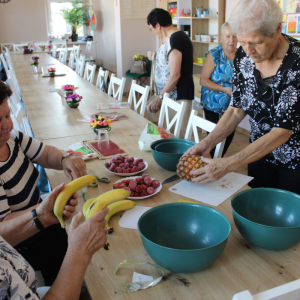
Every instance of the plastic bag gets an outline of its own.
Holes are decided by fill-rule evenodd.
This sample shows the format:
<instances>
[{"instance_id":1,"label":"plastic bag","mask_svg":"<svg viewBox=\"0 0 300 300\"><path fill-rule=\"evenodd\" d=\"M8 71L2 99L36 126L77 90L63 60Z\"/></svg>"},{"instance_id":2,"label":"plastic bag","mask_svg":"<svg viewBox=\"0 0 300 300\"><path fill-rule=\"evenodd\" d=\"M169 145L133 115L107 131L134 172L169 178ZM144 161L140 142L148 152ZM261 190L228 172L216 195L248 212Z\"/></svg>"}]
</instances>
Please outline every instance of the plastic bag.
<instances>
[{"instance_id":1,"label":"plastic bag","mask_svg":"<svg viewBox=\"0 0 300 300\"><path fill-rule=\"evenodd\" d=\"M165 130L153 124L149 123L148 123L142 133L138 142L140 150L148 151L152 151L151 150L150 146L152 142L162 139L170 138L174 138L174 135L173 135L169 133Z\"/></svg>"},{"instance_id":2,"label":"plastic bag","mask_svg":"<svg viewBox=\"0 0 300 300\"><path fill-rule=\"evenodd\" d=\"M147 119L150 121L154 123L157 123L159 119L159 117L160 111L159 111L155 113L151 112L149 108L149 107L151 100L155 98L156 96L157 95L153 95L147 102L146 106L147 112Z\"/></svg>"}]
</instances>

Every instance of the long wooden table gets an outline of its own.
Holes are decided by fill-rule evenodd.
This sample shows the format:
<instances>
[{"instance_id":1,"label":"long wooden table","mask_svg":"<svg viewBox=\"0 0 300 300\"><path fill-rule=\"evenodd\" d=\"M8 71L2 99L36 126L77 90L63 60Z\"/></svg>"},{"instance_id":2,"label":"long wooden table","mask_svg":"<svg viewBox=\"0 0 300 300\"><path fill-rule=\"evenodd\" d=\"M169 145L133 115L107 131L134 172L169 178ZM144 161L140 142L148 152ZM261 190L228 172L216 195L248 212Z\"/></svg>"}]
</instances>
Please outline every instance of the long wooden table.
<instances>
[{"instance_id":1,"label":"long wooden table","mask_svg":"<svg viewBox=\"0 0 300 300\"><path fill-rule=\"evenodd\" d=\"M233 295L247 289L253 294L264 291L300 278L299 256L300 248L299 244L291 249L276 252L259 249L249 244L239 233L233 221L230 198L215 208L226 215L230 221L232 229L226 248L218 260L208 268L200 272L189 274L179 274L166 271L166 276L160 283L153 287L133 293L124 292L120 287L114 277L114 270L117 265L124 260L143 262L152 261L143 247L138 231L118 227L119 214L111 219L110 223L116 231L108 237L111 247L110 251L99 250L94 256L88 268L85 278L92 299L181 299L232 299ZM75 119L97 112L96 103L103 102L116 101L51 57L45 54L40 54L41 64L54 63L58 71L66 72L66 77L45 78L30 73L30 65L31 55L11 55L25 104L36 138L48 144L63 148L80 141L97 138L86 123L79 122ZM151 152L140 151L137 144L140 134L148 121L130 109L119 110L130 118L112 124L112 129L109 133L109 138L123 149L131 156L143 158L150 164L146 172L161 181L174 174L159 167L152 158ZM49 87L64 84L79 84L77 92L82 95L83 99L78 109L70 109L57 93L51 93L47 91ZM94 197L112 188L112 184L121 178L107 172L104 168L105 161L95 159L87 162L87 169L92 170L98 175L111 177L111 184L100 184L96 189L88 188L89 196ZM151 207L166 203L176 202L183 197L167 191L175 182L163 185L162 191L156 195L143 201L137 201L137 205ZM68 180L62 171L46 170L52 187ZM81 200L77 210L82 208L83 200ZM190 285L183 284L182 279L186 280ZM74 263L81 263L79 257Z\"/></svg>"}]
</instances>

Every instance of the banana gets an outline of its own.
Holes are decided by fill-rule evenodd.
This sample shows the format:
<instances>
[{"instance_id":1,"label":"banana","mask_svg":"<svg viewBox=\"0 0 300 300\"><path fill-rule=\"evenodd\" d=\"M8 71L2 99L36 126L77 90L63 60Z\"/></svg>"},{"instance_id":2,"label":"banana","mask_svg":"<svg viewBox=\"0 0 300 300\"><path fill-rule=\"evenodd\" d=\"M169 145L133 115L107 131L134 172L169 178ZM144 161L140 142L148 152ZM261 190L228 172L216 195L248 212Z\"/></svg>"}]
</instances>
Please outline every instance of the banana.
<instances>
[{"instance_id":1,"label":"banana","mask_svg":"<svg viewBox=\"0 0 300 300\"><path fill-rule=\"evenodd\" d=\"M84 176L76 179L67 184L57 197L54 206L53 211L55 215L58 219L60 223L63 229L66 225L63 220L63 211L65 206L73 194L84 187L94 182L97 178L97 176L93 175L86 175Z\"/></svg>"},{"instance_id":2,"label":"banana","mask_svg":"<svg viewBox=\"0 0 300 300\"><path fill-rule=\"evenodd\" d=\"M86 201L83 206L83 207L82 211L85 218L86 214L86 213L90 205L94 202L96 198L91 198L87 200Z\"/></svg>"},{"instance_id":3,"label":"banana","mask_svg":"<svg viewBox=\"0 0 300 300\"><path fill-rule=\"evenodd\" d=\"M86 220L88 219L96 213L101 210L105 208L109 205L117 201L127 198L130 194L130 192L124 189L114 189L103 194L96 198L94 202L90 205L86 213Z\"/></svg>"},{"instance_id":4,"label":"banana","mask_svg":"<svg viewBox=\"0 0 300 300\"><path fill-rule=\"evenodd\" d=\"M113 232L113 227L110 227L108 223L111 217L115 214L121 211L126 210L132 209L136 204L134 201L128 200L122 200L113 203L107 206L109 208L109 212L106 216L105 218L106 222L106 226L108 234Z\"/></svg>"}]
</instances>

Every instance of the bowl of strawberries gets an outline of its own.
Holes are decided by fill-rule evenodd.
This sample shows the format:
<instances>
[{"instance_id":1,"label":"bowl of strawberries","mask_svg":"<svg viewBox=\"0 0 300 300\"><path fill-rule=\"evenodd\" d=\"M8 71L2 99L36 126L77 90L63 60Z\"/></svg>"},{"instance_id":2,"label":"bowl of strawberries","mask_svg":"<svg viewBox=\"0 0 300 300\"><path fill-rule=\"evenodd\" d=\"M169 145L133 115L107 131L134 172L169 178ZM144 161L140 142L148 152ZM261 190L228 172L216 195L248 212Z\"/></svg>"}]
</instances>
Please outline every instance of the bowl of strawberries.
<instances>
[{"instance_id":1,"label":"bowl of strawberries","mask_svg":"<svg viewBox=\"0 0 300 300\"><path fill-rule=\"evenodd\" d=\"M160 182L154 178L151 178L148 174L144 174L141 176L134 176L126 178L116 181L113 185L113 189L118 189L122 188L127 190L131 192L130 196L126 198L128 199L135 200L142 200L150 197L158 193L162 188L162 186Z\"/></svg>"},{"instance_id":2,"label":"bowl of strawberries","mask_svg":"<svg viewBox=\"0 0 300 300\"><path fill-rule=\"evenodd\" d=\"M104 166L106 170L116 175L124 177L135 175L146 170L148 167L148 163L141 158L128 157L120 155L118 155L113 157L110 161L111 162L106 162Z\"/></svg>"}]
</instances>

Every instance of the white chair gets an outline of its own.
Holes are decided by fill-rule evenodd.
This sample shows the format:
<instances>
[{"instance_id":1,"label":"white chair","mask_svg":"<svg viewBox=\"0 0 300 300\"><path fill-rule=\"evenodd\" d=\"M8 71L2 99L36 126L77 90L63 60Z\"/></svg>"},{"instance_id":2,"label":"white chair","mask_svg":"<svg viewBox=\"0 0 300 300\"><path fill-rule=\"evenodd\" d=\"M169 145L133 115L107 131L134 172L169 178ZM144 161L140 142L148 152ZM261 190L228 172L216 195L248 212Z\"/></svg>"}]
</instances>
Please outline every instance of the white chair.
<instances>
[{"instance_id":1,"label":"white chair","mask_svg":"<svg viewBox=\"0 0 300 300\"><path fill-rule=\"evenodd\" d=\"M71 69L74 69L74 65L75 67L74 62L74 54L72 51L70 54L68 65Z\"/></svg>"},{"instance_id":2,"label":"white chair","mask_svg":"<svg viewBox=\"0 0 300 300\"><path fill-rule=\"evenodd\" d=\"M34 44L37 48L38 51L42 51L42 49L43 51L42 46L48 47L46 46L49 45L49 41L37 41L39 42L35 42Z\"/></svg>"},{"instance_id":3,"label":"white chair","mask_svg":"<svg viewBox=\"0 0 300 300\"><path fill-rule=\"evenodd\" d=\"M86 59L85 58L86 62L89 61L90 61L90 55L92 44L91 40L90 42L89 40L86 45L85 53Z\"/></svg>"},{"instance_id":4,"label":"white chair","mask_svg":"<svg viewBox=\"0 0 300 300\"><path fill-rule=\"evenodd\" d=\"M52 51L51 53L53 58L56 58L57 52L57 48L58 46L57 45L53 45L52 48L51 52Z\"/></svg>"},{"instance_id":5,"label":"white chair","mask_svg":"<svg viewBox=\"0 0 300 300\"><path fill-rule=\"evenodd\" d=\"M133 101L134 111L138 112L137 111L138 107L141 106L140 111L140 115L144 116L146 105L150 89L150 87L149 86L143 87L137 84L135 80L133 80L132 83L129 95L128 102L131 107L131 105ZM137 100L136 95L137 93L141 94L139 100Z\"/></svg>"},{"instance_id":6,"label":"white chair","mask_svg":"<svg viewBox=\"0 0 300 300\"><path fill-rule=\"evenodd\" d=\"M164 95L158 122L158 126L162 128L163 128L164 121L165 115L166 117L166 124L167 126L166 131L170 132L171 129L174 124L175 126L174 133L173 133L176 138L180 137L179 136L185 110L186 106L186 102L183 102L180 104L173 100L168 97L169 93L165 93ZM170 108L176 111L176 113L172 120L170 120L169 113L169 108Z\"/></svg>"},{"instance_id":7,"label":"white chair","mask_svg":"<svg viewBox=\"0 0 300 300\"><path fill-rule=\"evenodd\" d=\"M96 69L96 65L91 65L87 62L85 65L84 78L85 79L91 83L93 84L94 80L95 73Z\"/></svg>"},{"instance_id":8,"label":"white chair","mask_svg":"<svg viewBox=\"0 0 300 300\"><path fill-rule=\"evenodd\" d=\"M11 96L11 98L13 102L15 105L15 106L19 104L21 104L22 99L18 92L18 90L12 77L8 77L8 79L7 80L10 87L13 93Z\"/></svg>"},{"instance_id":9,"label":"white chair","mask_svg":"<svg viewBox=\"0 0 300 300\"><path fill-rule=\"evenodd\" d=\"M3 54L7 64L9 70L14 70L12 60L10 54L10 52L6 46L5 48L5 52Z\"/></svg>"},{"instance_id":10,"label":"white chair","mask_svg":"<svg viewBox=\"0 0 300 300\"><path fill-rule=\"evenodd\" d=\"M1 52L0 57L1 61L4 67L7 77L8 77L10 72L5 58L3 54Z\"/></svg>"},{"instance_id":11,"label":"white chair","mask_svg":"<svg viewBox=\"0 0 300 300\"><path fill-rule=\"evenodd\" d=\"M35 44L34 43L33 41L20 41L21 44L26 44L27 43L29 47L31 47Z\"/></svg>"},{"instance_id":12,"label":"white chair","mask_svg":"<svg viewBox=\"0 0 300 300\"><path fill-rule=\"evenodd\" d=\"M209 132L213 131L216 125L216 124L213 123L209 121L198 116L197 115L197 111L192 109L187 127L186 133L184 138L190 140L192 136L192 132L196 143L200 142L199 141L199 137L197 128L199 128L203 129L208 132ZM222 142L218 143L215 148L214 157L212 158L221 158L226 139L226 137Z\"/></svg>"},{"instance_id":13,"label":"white chair","mask_svg":"<svg viewBox=\"0 0 300 300\"><path fill-rule=\"evenodd\" d=\"M59 59L58 59L61 63L66 64L67 62L67 57L68 51L65 47L65 49L61 49L59 55Z\"/></svg>"},{"instance_id":14,"label":"white chair","mask_svg":"<svg viewBox=\"0 0 300 300\"><path fill-rule=\"evenodd\" d=\"M7 48L9 49L7 50L12 50L13 48L13 43L2 43L0 44L1 52L4 52L6 47Z\"/></svg>"},{"instance_id":15,"label":"white chair","mask_svg":"<svg viewBox=\"0 0 300 300\"><path fill-rule=\"evenodd\" d=\"M81 56L78 60L76 65L76 69L75 72L82 77L84 72L85 60L85 56Z\"/></svg>"},{"instance_id":16,"label":"white chair","mask_svg":"<svg viewBox=\"0 0 300 300\"><path fill-rule=\"evenodd\" d=\"M103 88L106 92L108 87L105 85L107 85L107 81L109 73L109 71L108 70L104 71L102 67L100 67L98 74L96 85L96 87L98 87L102 90Z\"/></svg>"},{"instance_id":17,"label":"white chair","mask_svg":"<svg viewBox=\"0 0 300 300\"><path fill-rule=\"evenodd\" d=\"M55 45L59 48L67 48L67 41L65 40L53 40L51 44L52 44L53 47Z\"/></svg>"},{"instance_id":18,"label":"white chair","mask_svg":"<svg viewBox=\"0 0 300 300\"><path fill-rule=\"evenodd\" d=\"M74 63L75 67L77 64L78 59L79 61L80 53L80 45L78 46L73 45L73 47L72 51L74 54Z\"/></svg>"},{"instance_id":19,"label":"white chair","mask_svg":"<svg viewBox=\"0 0 300 300\"><path fill-rule=\"evenodd\" d=\"M299 299L300 291L300 279L293 281L274 288L268 290L257 294L253 295L247 290L234 295L235 296L231 299L234 300L294 300Z\"/></svg>"},{"instance_id":20,"label":"white chair","mask_svg":"<svg viewBox=\"0 0 300 300\"><path fill-rule=\"evenodd\" d=\"M13 44L13 51L23 51L23 47L26 46L28 46L28 43L25 43L21 44Z\"/></svg>"},{"instance_id":21,"label":"white chair","mask_svg":"<svg viewBox=\"0 0 300 300\"><path fill-rule=\"evenodd\" d=\"M121 102L122 100L125 84L126 79L124 77L121 79L120 79L116 77L115 78L115 74L112 74L110 79L110 83L108 89L108 95L113 96L113 98L117 99L118 96L118 101ZM119 86L117 90L115 89L115 85L117 85Z\"/></svg>"}]
</instances>

